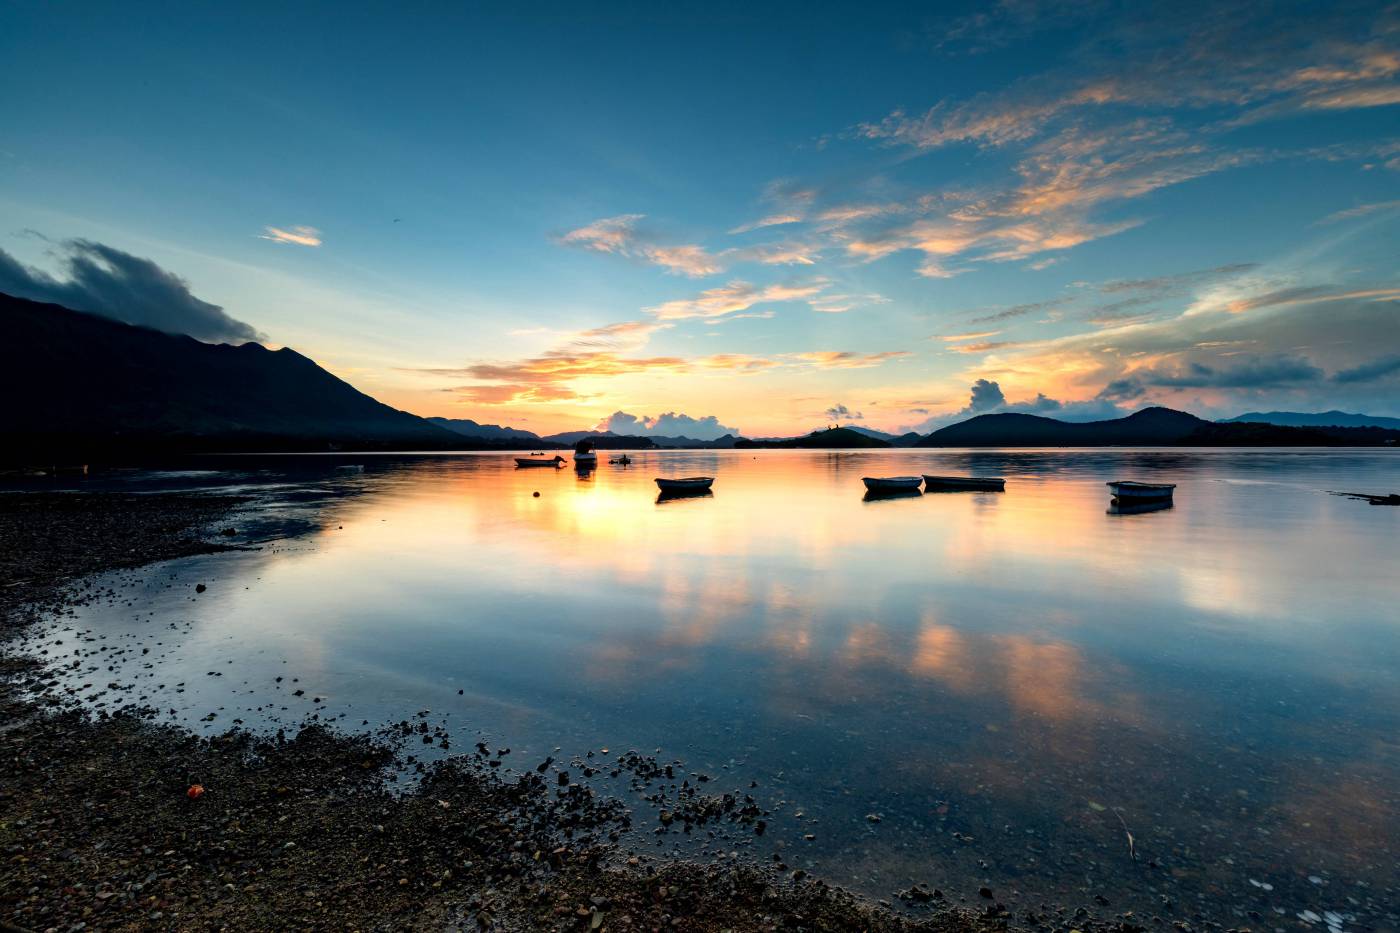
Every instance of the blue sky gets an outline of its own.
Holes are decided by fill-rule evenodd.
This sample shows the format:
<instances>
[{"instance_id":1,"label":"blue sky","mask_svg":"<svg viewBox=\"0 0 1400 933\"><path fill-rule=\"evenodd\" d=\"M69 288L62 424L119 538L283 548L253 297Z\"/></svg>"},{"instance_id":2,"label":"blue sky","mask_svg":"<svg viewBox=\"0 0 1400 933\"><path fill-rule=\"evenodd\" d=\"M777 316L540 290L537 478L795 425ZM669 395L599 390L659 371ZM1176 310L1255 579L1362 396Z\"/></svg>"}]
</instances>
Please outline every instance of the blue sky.
<instances>
[{"instance_id":1,"label":"blue sky","mask_svg":"<svg viewBox=\"0 0 1400 933\"><path fill-rule=\"evenodd\" d=\"M784 434L835 419L891 430L928 427L981 410L1029 410L1074 417L1106 416L1159 402L1219 416L1257 408L1345 408L1400 415L1400 11L1377 4L1075 4L1019 1L911 11L904 5L710 5L679 14L657 6L535 6L493 13L447 5L7 4L0 13L0 259L0 287L43 293L140 268L166 290L188 284L191 334L292 345L371 394L411 411L553 430L612 422L638 431L667 411L666 431L709 415L708 429ZM144 321L135 283L121 278L89 291L98 311Z\"/></svg>"}]
</instances>

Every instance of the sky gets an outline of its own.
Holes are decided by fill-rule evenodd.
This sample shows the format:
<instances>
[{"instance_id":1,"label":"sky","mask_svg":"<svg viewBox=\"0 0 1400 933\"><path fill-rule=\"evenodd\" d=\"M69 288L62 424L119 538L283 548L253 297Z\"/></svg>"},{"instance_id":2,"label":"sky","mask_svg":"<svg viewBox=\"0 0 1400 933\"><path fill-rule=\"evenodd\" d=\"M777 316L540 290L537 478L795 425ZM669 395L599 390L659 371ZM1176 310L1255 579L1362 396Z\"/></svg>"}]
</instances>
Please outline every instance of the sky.
<instances>
[{"instance_id":1,"label":"sky","mask_svg":"<svg viewBox=\"0 0 1400 933\"><path fill-rule=\"evenodd\" d=\"M369 394L410 411L549 432L606 425L629 433L787 435L830 423L923 432L977 412L1026 411L1084 420L1165 404L1212 418L1273 409L1400 412L1400 6L1377 3L1134 3L1009 0L992 4L607 4L53 3L15 1L0 9L0 289L211 340L293 347Z\"/></svg>"}]
</instances>

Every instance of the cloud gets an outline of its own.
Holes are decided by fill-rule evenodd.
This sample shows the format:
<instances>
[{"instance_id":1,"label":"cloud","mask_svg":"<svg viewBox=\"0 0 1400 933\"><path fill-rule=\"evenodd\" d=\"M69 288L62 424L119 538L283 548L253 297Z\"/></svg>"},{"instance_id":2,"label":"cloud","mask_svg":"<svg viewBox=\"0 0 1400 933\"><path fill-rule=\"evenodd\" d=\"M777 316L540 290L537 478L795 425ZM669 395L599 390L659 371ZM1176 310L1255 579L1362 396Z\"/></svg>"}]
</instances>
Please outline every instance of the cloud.
<instances>
[{"instance_id":1,"label":"cloud","mask_svg":"<svg viewBox=\"0 0 1400 933\"><path fill-rule=\"evenodd\" d=\"M819 368L836 368L845 369L866 368L878 366L889 360L913 356L909 351L885 351L873 353L860 353L852 351L813 351L808 352L785 354L789 357L812 365Z\"/></svg>"},{"instance_id":2,"label":"cloud","mask_svg":"<svg viewBox=\"0 0 1400 933\"><path fill-rule=\"evenodd\" d=\"M666 245L656 242L652 236L637 229L637 223L645 217L641 214L627 214L598 220L564 234L560 239L563 244L593 251L620 255L659 266L672 273L698 278L722 272L724 267L720 260L697 245Z\"/></svg>"},{"instance_id":3,"label":"cloud","mask_svg":"<svg viewBox=\"0 0 1400 933\"><path fill-rule=\"evenodd\" d=\"M57 256L68 278L59 280L38 269L25 266L0 249L0 292L34 300L59 304L75 310L87 311L130 324L144 326L171 333L188 335L202 341L238 343L267 340L265 336L252 326L229 316L221 307L193 296L187 282L154 262L91 240L73 239L58 244Z\"/></svg>"},{"instance_id":4,"label":"cloud","mask_svg":"<svg viewBox=\"0 0 1400 933\"><path fill-rule=\"evenodd\" d=\"M950 335L940 335L934 338L946 342L956 342L989 338L997 335L1002 332L998 330L973 332Z\"/></svg>"},{"instance_id":5,"label":"cloud","mask_svg":"<svg viewBox=\"0 0 1400 933\"><path fill-rule=\"evenodd\" d=\"M804 219L802 215L791 213L780 213L767 216L751 222L732 228L729 232L733 234L740 234L767 227L799 223Z\"/></svg>"},{"instance_id":6,"label":"cloud","mask_svg":"<svg viewBox=\"0 0 1400 933\"><path fill-rule=\"evenodd\" d=\"M849 409L844 403L838 403L825 410L825 417L830 421L834 422L860 420L864 419L863 413Z\"/></svg>"},{"instance_id":7,"label":"cloud","mask_svg":"<svg viewBox=\"0 0 1400 933\"><path fill-rule=\"evenodd\" d=\"M1040 269L1057 253L1133 229L1141 220L1095 216L1101 211L1212 174L1284 158L1364 158L1360 147L1307 150L1244 146L1226 134L1239 124L1308 112L1400 105L1400 36L1391 13L1377 6L1361 13L1344 5L1322 11L1270 10L1268 31L1248 5L1188 4L1187 9L1119 7L1099 11L1066 65L1028 75L1000 90L961 99L945 99L918 113L901 110L856 126L849 135L883 144L926 151L959 145L1006 152L1011 160L1011 177L950 198L925 196L894 224L856 213L842 221L863 226L842 240L851 256L870 262L906 249L924 253L917 274L938 279L957 275L976 263L1020 261ZM975 23L1069 22L1083 13L1062 9L1031 15L1022 8L1037 4L1010 3L977 13L947 27L957 32Z\"/></svg>"},{"instance_id":8,"label":"cloud","mask_svg":"<svg viewBox=\"0 0 1400 933\"><path fill-rule=\"evenodd\" d=\"M1075 65L1028 76L1001 91L981 94L960 102L943 100L917 116L898 109L880 120L857 125L854 135L891 144L928 149L958 144L998 147L1034 138L1056 122L1084 122L1128 108L1174 111L1218 108L1233 111L1237 119L1260 120L1308 110L1368 108L1400 103L1400 89L1392 82L1400 68L1389 11L1378 4L1363 14L1343 3L1328 9L1271 10L1267 29L1261 29L1257 10L1248 4L1201 4L1165 8L1125 7L1118 17L1102 17L1093 30L1082 29L1083 47L1069 57Z\"/></svg>"},{"instance_id":9,"label":"cloud","mask_svg":"<svg viewBox=\"0 0 1400 933\"><path fill-rule=\"evenodd\" d=\"M859 307L889 303L890 299L878 294L871 293L861 295L839 294L826 294L808 301L812 311L830 314L844 313Z\"/></svg>"},{"instance_id":10,"label":"cloud","mask_svg":"<svg viewBox=\"0 0 1400 933\"><path fill-rule=\"evenodd\" d=\"M971 323L997 323L1007 321L1040 311L1053 309L1064 305L1070 301L1070 297L1060 297L1043 301L1016 305L986 314L971 318Z\"/></svg>"},{"instance_id":11,"label":"cloud","mask_svg":"<svg viewBox=\"0 0 1400 933\"><path fill-rule=\"evenodd\" d=\"M956 344L946 347L948 351L964 354L981 354L1008 347L1020 346L1020 342L1014 341L983 341L971 343Z\"/></svg>"},{"instance_id":12,"label":"cloud","mask_svg":"<svg viewBox=\"0 0 1400 933\"><path fill-rule=\"evenodd\" d=\"M1132 371L1131 378L1141 385L1174 388L1266 388L1316 382L1322 379L1324 371L1303 357L1282 355L1273 357L1258 356L1212 365L1197 361L1190 361L1176 365L1167 364Z\"/></svg>"},{"instance_id":13,"label":"cloud","mask_svg":"<svg viewBox=\"0 0 1400 933\"><path fill-rule=\"evenodd\" d=\"M1356 206L1348 209L1340 210L1328 215L1318 222L1321 225L1331 224L1351 220L1378 213L1400 210L1400 200L1390 200L1390 201L1370 203Z\"/></svg>"},{"instance_id":14,"label":"cloud","mask_svg":"<svg viewBox=\"0 0 1400 933\"><path fill-rule=\"evenodd\" d=\"M479 383L445 389L472 403L496 405L577 400L590 397L578 388L581 381L634 375L727 372L746 375L779 365L772 359L744 354L717 354L692 358L673 356L638 356L653 334L673 325L658 321L632 321L610 324L567 335L557 345L539 355L516 360L477 361L463 366L416 368L407 371L429 376L474 379Z\"/></svg>"},{"instance_id":15,"label":"cloud","mask_svg":"<svg viewBox=\"0 0 1400 933\"><path fill-rule=\"evenodd\" d=\"M672 300L644 310L665 321L693 318L716 318L745 311L758 304L769 302L780 302L809 299L826 288L825 283L793 284L781 284L758 286L742 281L735 281L726 285L708 289L694 298Z\"/></svg>"},{"instance_id":16,"label":"cloud","mask_svg":"<svg viewBox=\"0 0 1400 933\"><path fill-rule=\"evenodd\" d=\"M1390 356L1380 358L1369 363L1341 370L1334 374L1333 381L1342 384L1366 383L1380 380L1400 372L1400 356Z\"/></svg>"},{"instance_id":17,"label":"cloud","mask_svg":"<svg viewBox=\"0 0 1400 933\"><path fill-rule=\"evenodd\" d=\"M716 416L710 415L697 418L682 413L667 412L655 417L633 415L619 410L598 425L597 429L627 435L675 437L682 436L700 440L715 440L727 434L737 436L741 434L739 428L722 425Z\"/></svg>"},{"instance_id":18,"label":"cloud","mask_svg":"<svg viewBox=\"0 0 1400 933\"><path fill-rule=\"evenodd\" d=\"M1066 421L1080 421L1101 420L1120 417L1125 413L1108 398L1104 397L1085 401L1063 402L1040 393L1025 402L1009 403L998 381L979 378L971 385L968 402L963 408L951 413L934 415L917 424L900 429L924 433L979 415L1009 413L1040 415Z\"/></svg>"},{"instance_id":19,"label":"cloud","mask_svg":"<svg viewBox=\"0 0 1400 933\"><path fill-rule=\"evenodd\" d=\"M299 225L286 229L270 226L264 227L264 232L257 237L281 244L291 244L310 247L318 247L322 245L321 232L314 227Z\"/></svg>"}]
</instances>

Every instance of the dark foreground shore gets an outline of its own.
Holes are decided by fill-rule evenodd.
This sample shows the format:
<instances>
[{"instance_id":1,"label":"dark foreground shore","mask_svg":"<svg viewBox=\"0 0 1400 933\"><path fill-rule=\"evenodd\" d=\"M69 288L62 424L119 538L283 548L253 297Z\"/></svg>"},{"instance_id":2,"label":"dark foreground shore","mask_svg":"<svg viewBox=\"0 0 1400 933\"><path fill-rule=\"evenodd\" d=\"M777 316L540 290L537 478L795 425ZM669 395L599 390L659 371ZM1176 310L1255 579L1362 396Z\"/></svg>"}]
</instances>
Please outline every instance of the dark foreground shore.
<instances>
[{"instance_id":1,"label":"dark foreground shore","mask_svg":"<svg viewBox=\"0 0 1400 933\"><path fill-rule=\"evenodd\" d=\"M1130 917L1106 924L1061 908L1010 918L989 891L977 907L949 906L934 890L910 890L905 912L860 899L814 879L751 866L716 866L633 857L617 840L628 819L623 807L580 786L531 775L513 781L500 778L478 757L464 756L433 767L406 794L390 780L403 761L395 743L385 738L334 733L318 726L262 738L236 731L209 739L151 720L154 710L95 716L35 697L55 659L20 656L12 636L92 594L75 583L94 573L218 549L237 499L193 496L0 494L0 638L0 864L0 930L207 929L799 930L986 931L1022 927L1050 930L1139 930Z\"/></svg>"}]
</instances>

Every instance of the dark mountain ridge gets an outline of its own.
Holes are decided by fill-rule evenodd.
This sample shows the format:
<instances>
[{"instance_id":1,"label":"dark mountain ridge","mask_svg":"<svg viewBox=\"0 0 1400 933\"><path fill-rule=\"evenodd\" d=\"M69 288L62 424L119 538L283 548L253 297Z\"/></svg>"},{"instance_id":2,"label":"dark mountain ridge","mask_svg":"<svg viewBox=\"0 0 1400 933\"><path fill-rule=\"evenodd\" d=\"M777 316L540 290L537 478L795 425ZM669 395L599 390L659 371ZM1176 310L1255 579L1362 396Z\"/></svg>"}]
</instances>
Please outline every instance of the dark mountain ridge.
<instances>
[{"instance_id":1,"label":"dark mountain ridge","mask_svg":"<svg viewBox=\"0 0 1400 933\"><path fill-rule=\"evenodd\" d=\"M1393 443L1400 438L1400 432L1374 428L1312 428L1279 426L1252 422L1224 423L1206 421L1188 413L1160 407L1147 408L1123 418L1086 422L1066 422L1047 417L1016 413L984 414L935 431L918 443L919 447L1089 447L1112 446L1366 446Z\"/></svg>"},{"instance_id":2,"label":"dark mountain ridge","mask_svg":"<svg viewBox=\"0 0 1400 933\"><path fill-rule=\"evenodd\" d=\"M219 450L320 450L342 448L448 449L462 446L459 436L367 396L288 347L273 351L259 344L210 344L65 308L0 294L0 316L6 338L0 342L0 389L8 403L0 427L10 458L25 459L40 455Z\"/></svg>"},{"instance_id":3,"label":"dark mountain ridge","mask_svg":"<svg viewBox=\"0 0 1400 933\"><path fill-rule=\"evenodd\" d=\"M541 440L539 435L531 431L492 424L482 424L470 419L457 419L436 416L424 418L430 423L463 436L479 438L487 440L510 440L537 441Z\"/></svg>"},{"instance_id":4,"label":"dark mountain ridge","mask_svg":"<svg viewBox=\"0 0 1400 933\"><path fill-rule=\"evenodd\" d=\"M753 440L740 438L733 446L738 449L755 449L764 448L787 449L850 449L887 448L893 445L889 442L846 427L840 427L815 431L807 435L793 438Z\"/></svg>"},{"instance_id":5,"label":"dark mountain ridge","mask_svg":"<svg viewBox=\"0 0 1400 933\"><path fill-rule=\"evenodd\" d=\"M1251 412L1227 419L1222 419L1222 423L1255 422L1282 426L1305 427L1374 427L1390 429L1400 429L1400 418L1352 413L1333 410L1325 412L1314 413L1277 411L1271 412Z\"/></svg>"}]
</instances>

